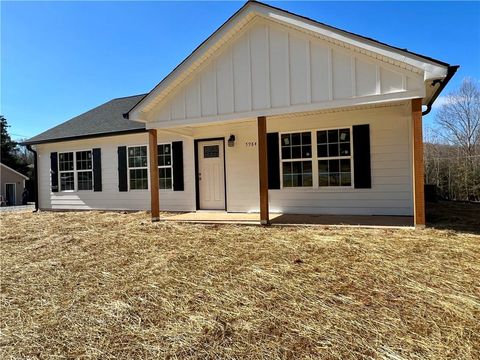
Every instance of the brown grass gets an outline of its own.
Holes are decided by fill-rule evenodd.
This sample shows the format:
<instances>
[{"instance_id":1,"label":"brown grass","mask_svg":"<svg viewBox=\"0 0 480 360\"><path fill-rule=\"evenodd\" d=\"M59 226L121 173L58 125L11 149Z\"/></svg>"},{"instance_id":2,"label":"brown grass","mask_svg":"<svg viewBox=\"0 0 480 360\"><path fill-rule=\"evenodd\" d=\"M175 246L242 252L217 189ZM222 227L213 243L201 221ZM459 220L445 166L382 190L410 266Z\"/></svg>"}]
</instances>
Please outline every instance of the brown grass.
<instances>
[{"instance_id":1,"label":"brown grass","mask_svg":"<svg viewBox=\"0 0 480 360\"><path fill-rule=\"evenodd\" d=\"M150 222L145 212L128 214L92 212L66 213L2 213L1 270L1 358L133 358L339 358L432 359L451 358L478 359L480 355L480 237L477 232L430 228L422 231L405 230L309 228L264 228L252 226L215 226Z\"/></svg>"}]
</instances>

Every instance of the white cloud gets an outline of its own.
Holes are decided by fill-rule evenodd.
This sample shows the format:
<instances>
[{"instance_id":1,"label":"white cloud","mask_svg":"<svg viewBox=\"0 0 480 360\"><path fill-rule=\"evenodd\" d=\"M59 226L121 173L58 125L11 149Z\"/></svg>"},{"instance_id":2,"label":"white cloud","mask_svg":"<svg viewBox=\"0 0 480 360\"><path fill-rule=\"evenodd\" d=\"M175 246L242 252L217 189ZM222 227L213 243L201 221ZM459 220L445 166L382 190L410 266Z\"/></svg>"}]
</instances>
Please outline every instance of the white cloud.
<instances>
[{"instance_id":1,"label":"white cloud","mask_svg":"<svg viewBox=\"0 0 480 360\"><path fill-rule=\"evenodd\" d=\"M448 101L447 97L443 96L439 96L435 101L432 106L433 109L438 109L443 105L445 105Z\"/></svg>"}]
</instances>

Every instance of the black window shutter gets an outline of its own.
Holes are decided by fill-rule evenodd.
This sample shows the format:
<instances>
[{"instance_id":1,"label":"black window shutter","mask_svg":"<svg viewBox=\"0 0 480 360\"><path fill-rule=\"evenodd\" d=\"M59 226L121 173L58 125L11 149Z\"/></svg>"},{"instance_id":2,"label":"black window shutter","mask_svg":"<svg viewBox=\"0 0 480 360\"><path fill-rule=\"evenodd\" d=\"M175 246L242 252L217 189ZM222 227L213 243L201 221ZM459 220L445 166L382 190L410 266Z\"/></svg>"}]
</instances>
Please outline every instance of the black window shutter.
<instances>
[{"instance_id":1,"label":"black window shutter","mask_svg":"<svg viewBox=\"0 0 480 360\"><path fill-rule=\"evenodd\" d=\"M184 178L183 155L183 141L177 141L172 143L173 173L173 191L184 191Z\"/></svg>"},{"instance_id":2,"label":"black window shutter","mask_svg":"<svg viewBox=\"0 0 480 360\"><path fill-rule=\"evenodd\" d=\"M127 155L126 146L120 146L117 151L118 155L118 185L119 191L123 192L128 191L127 170Z\"/></svg>"},{"instance_id":3,"label":"black window shutter","mask_svg":"<svg viewBox=\"0 0 480 360\"><path fill-rule=\"evenodd\" d=\"M370 135L369 124L359 125L353 126L353 146L354 168L354 188L371 188L371 171L370 148Z\"/></svg>"},{"instance_id":4,"label":"black window shutter","mask_svg":"<svg viewBox=\"0 0 480 360\"><path fill-rule=\"evenodd\" d=\"M101 149L99 148L94 148L93 150L92 148L93 166L93 185L94 191L99 192L97 191L102 191L102 178L101 157Z\"/></svg>"},{"instance_id":5,"label":"black window shutter","mask_svg":"<svg viewBox=\"0 0 480 360\"><path fill-rule=\"evenodd\" d=\"M268 189L280 189L280 169L279 146L279 133L267 133L267 147L268 169Z\"/></svg>"},{"instance_id":6,"label":"black window shutter","mask_svg":"<svg viewBox=\"0 0 480 360\"><path fill-rule=\"evenodd\" d=\"M58 192L58 153L53 151L50 155L51 161L51 191L54 192Z\"/></svg>"}]
</instances>

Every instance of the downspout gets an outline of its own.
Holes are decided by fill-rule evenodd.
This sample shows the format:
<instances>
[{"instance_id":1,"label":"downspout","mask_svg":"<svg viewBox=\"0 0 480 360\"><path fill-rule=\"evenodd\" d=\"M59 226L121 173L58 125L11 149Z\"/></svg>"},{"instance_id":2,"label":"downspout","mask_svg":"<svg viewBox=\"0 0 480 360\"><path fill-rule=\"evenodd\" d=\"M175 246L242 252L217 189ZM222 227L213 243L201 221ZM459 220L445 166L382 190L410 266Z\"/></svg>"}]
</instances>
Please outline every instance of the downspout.
<instances>
[{"instance_id":1,"label":"downspout","mask_svg":"<svg viewBox=\"0 0 480 360\"><path fill-rule=\"evenodd\" d=\"M35 202L35 210L32 212L38 212L39 207L38 200L38 184L37 157L38 159L37 151L32 149L31 145L26 145L27 150L33 153L34 157L34 182L35 198L34 196Z\"/></svg>"},{"instance_id":2,"label":"downspout","mask_svg":"<svg viewBox=\"0 0 480 360\"><path fill-rule=\"evenodd\" d=\"M438 83L440 83L440 85L431 98L429 102L426 106L428 106L426 110L422 112L422 116L424 116L430 113L433 104L436 99L456 72L460 66L456 65L454 66L449 66L447 71L447 75L443 80L437 79L432 82L432 86L434 86Z\"/></svg>"}]
</instances>

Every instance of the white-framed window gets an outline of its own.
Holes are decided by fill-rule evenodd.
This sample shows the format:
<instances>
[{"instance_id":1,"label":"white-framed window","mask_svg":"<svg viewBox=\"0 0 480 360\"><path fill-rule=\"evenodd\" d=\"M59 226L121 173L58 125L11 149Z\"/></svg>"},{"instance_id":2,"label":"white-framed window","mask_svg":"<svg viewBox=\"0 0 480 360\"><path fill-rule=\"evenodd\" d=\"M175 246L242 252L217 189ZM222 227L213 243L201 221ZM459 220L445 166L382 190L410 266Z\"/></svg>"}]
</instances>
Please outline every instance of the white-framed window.
<instances>
[{"instance_id":1,"label":"white-framed window","mask_svg":"<svg viewBox=\"0 0 480 360\"><path fill-rule=\"evenodd\" d=\"M58 157L59 165L60 191L74 191L93 190L93 173L92 150L82 150L80 151L59 153Z\"/></svg>"},{"instance_id":2,"label":"white-framed window","mask_svg":"<svg viewBox=\"0 0 480 360\"><path fill-rule=\"evenodd\" d=\"M165 144L158 144L158 163L159 185L159 190L171 190L173 186L172 168L173 164L172 151L172 146L170 142Z\"/></svg>"},{"instance_id":3,"label":"white-framed window","mask_svg":"<svg viewBox=\"0 0 480 360\"><path fill-rule=\"evenodd\" d=\"M127 163L128 167L129 187L130 190L144 190L148 189L148 152L146 144L141 146L132 146L127 148Z\"/></svg>"},{"instance_id":4,"label":"white-framed window","mask_svg":"<svg viewBox=\"0 0 480 360\"><path fill-rule=\"evenodd\" d=\"M283 187L313 187L312 166L312 137L311 132L296 132L294 133L289 133L281 134L280 143L281 150L282 180Z\"/></svg>"},{"instance_id":5,"label":"white-framed window","mask_svg":"<svg viewBox=\"0 0 480 360\"><path fill-rule=\"evenodd\" d=\"M352 169L352 134L350 126L333 129L320 129L280 134L280 155L282 188L295 188L316 187L321 188L352 187L353 182Z\"/></svg>"},{"instance_id":6,"label":"white-framed window","mask_svg":"<svg viewBox=\"0 0 480 360\"><path fill-rule=\"evenodd\" d=\"M76 159L77 186L79 191L84 190L93 190L93 173L92 152L90 149L85 151L78 151L75 153Z\"/></svg>"},{"instance_id":7,"label":"white-framed window","mask_svg":"<svg viewBox=\"0 0 480 360\"><path fill-rule=\"evenodd\" d=\"M74 160L74 152L62 152L64 153L59 153L58 158L59 165L60 191L75 191L75 184L74 177L75 173L74 168L75 161Z\"/></svg>"},{"instance_id":8,"label":"white-framed window","mask_svg":"<svg viewBox=\"0 0 480 360\"><path fill-rule=\"evenodd\" d=\"M318 183L319 187L334 187L341 186L348 187L352 186L351 165L352 158L351 143L351 128L339 128L341 129L320 130L316 132L317 146L318 172Z\"/></svg>"}]
</instances>

